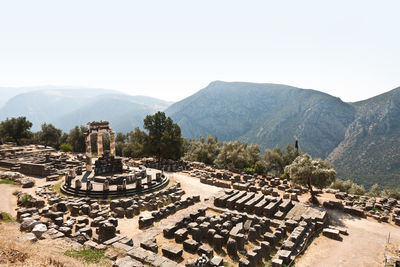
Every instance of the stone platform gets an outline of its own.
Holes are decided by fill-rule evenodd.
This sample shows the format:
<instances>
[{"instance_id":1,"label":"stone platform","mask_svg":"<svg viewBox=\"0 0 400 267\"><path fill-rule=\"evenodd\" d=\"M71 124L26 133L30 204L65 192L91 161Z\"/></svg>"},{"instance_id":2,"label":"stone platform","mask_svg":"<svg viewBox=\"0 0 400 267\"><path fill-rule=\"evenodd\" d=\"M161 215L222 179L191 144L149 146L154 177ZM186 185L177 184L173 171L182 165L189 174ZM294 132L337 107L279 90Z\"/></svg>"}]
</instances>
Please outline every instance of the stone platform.
<instances>
[{"instance_id":1,"label":"stone platform","mask_svg":"<svg viewBox=\"0 0 400 267\"><path fill-rule=\"evenodd\" d=\"M81 197L89 197L98 199L101 198L107 199L108 198L118 198L150 193L154 191L160 190L169 184L169 179L168 174L161 177L161 181L157 181L157 180L153 178L151 183L148 183L146 178L142 178L142 186L139 188L137 188L136 183L126 184L126 190L117 190L117 185L110 185L108 191L103 191L103 184L101 183L94 182L95 178L91 177L93 189L89 191L86 190L86 178L80 177L75 178L77 179L81 179L82 183L82 187L79 189L75 188L75 179L71 181L71 186L67 186L64 182L60 188L62 193L70 196Z\"/></svg>"}]
</instances>

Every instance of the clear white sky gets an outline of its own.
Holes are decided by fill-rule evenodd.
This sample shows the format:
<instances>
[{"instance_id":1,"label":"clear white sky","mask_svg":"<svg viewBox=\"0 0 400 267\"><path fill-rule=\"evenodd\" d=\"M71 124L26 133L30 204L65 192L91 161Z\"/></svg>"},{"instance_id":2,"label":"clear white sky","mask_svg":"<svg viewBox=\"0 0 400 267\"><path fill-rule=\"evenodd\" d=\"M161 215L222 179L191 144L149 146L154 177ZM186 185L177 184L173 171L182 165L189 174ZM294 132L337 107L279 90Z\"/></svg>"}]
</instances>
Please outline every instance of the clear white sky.
<instances>
[{"instance_id":1,"label":"clear white sky","mask_svg":"<svg viewBox=\"0 0 400 267\"><path fill-rule=\"evenodd\" d=\"M362 100L400 86L400 1L339 0L331 1L314 0L268 1L201 0L121 1L82 0L54 1L28 0L24 1L0 0L0 87L9 86L62 85L109 88L137 94L153 96L168 100L179 100L199 90L214 80L279 83L320 90L342 98L346 101Z\"/></svg>"}]
</instances>

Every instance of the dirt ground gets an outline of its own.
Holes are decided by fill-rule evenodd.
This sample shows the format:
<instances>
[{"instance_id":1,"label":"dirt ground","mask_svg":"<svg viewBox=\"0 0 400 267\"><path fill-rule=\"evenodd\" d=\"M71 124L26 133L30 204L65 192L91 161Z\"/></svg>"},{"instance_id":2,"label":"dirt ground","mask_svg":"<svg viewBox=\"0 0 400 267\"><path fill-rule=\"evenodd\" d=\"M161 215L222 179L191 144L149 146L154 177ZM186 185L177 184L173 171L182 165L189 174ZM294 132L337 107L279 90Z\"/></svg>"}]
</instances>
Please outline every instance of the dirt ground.
<instances>
[{"instance_id":1,"label":"dirt ground","mask_svg":"<svg viewBox=\"0 0 400 267\"><path fill-rule=\"evenodd\" d=\"M33 243L19 240L18 236L21 236L18 223L0 223L0 266L50 266L65 267L70 266L72 267L97 266L93 264L89 265L85 264L73 258L64 255L63 253L73 247L71 244L61 239L51 240L43 240ZM104 262L106 266L112 264Z\"/></svg>"},{"instance_id":2,"label":"dirt ground","mask_svg":"<svg viewBox=\"0 0 400 267\"><path fill-rule=\"evenodd\" d=\"M296 262L296 266L324 266L328 267L367 266L375 267L376 266L383 266L385 247L390 233L390 244L400 244L400 232L399 228L389 224L370 220L357 218L337 211L329 212L331 216L333 224L339 227L347 228L348 236L342 235L343 240L339 241L331 239L321 235L315 239L305 253Z\"/></svg>"},{"instance_id":3,"label":"dirt ground","mask_svg":"<svg viewBox=\"0 0 400 267\"><path fill-rule=\"evenodd\" d=\"M199 178L192 177L189 175L181 173L174 173L170 174L171 179L172 179L181 183L181 188L185 191L186 195L184 196L187 196L200 195L200 196L202 200L210 197L216 193L222 190L221 188L206 184L201 183Z\"/></svg>"},{"instance_id":4,"label":"dirt ground","mask_svg":"<svg viewBox=\"0 0 400 267\"><path fill-rule=\"evenodd\" d=\"M42 178L34 178L35 180L35 186L31 188L23 188L19 185L1 184L0 185L0 211L6 212L10 214L15 217L16 215L17 202L17 198L13 194L14 191L18 190L31 195L37 197L35 194L36 187L41 186L47 184L54 184L59 182L60 181L47 182L46 179Z\"/></svg>"},{"instance_id":5,"label":"dirt ground","mask_svg":"<svg viewBox=\"0 0 400 267\"><path fill-rule=\"evenodd\" d=\"M329 211L333 224L342 228L346 228L349 234L348 236L342 235L343 239L339 241L320 236L315 239L305 253L296 260L296 266L382 266L384 258L385 248L390 232L390 242L389 246L398 248L400 244L400 231L398 227L385 223L379 223L372 219L361 219L335 211ZM200 183L200 179L181 173L170 174L171 183L180 182L182 188L186 193L183 198L194 195L200 195L201 202L184 210L180 210L175 214L154 224L151 228L144 230L138 229L138 215L133 219L120 219L118 228L122 234L133 238L136 247L141 242L150 238L162 236L162 229L186 216L192 211L201 207L207 207L212 201L211 197L224 189ZM9 264L0 263L0 266L48 266L50 261L55 259L66 264L65 266L84 266L77 261L61 254L69 247L67 243L61 240L42 240L33 244L18 241L17 236L21 235L18 229L18 224L0 224L0 253L20 251L23 258L26 252L28 256L23 263ZM19 186L0 184L0 211L5 211L15 216L17 198L11 194L17 189L34 195L35 188L23 189ZM321 202L327 199L334 199L333 194L323 194L318 197ZM36 179L35 187L49 183L42 179ZM170 242L158 237L160 247ZM308 193L298 197L302 202L308 199ZM140 215L146 215L149 211L143 211ZM194 255L185 255L190 258ZM211 199L205 203L205 199ZM41 253L31 253L38 251Z\"/></svg>"}]
</instances>

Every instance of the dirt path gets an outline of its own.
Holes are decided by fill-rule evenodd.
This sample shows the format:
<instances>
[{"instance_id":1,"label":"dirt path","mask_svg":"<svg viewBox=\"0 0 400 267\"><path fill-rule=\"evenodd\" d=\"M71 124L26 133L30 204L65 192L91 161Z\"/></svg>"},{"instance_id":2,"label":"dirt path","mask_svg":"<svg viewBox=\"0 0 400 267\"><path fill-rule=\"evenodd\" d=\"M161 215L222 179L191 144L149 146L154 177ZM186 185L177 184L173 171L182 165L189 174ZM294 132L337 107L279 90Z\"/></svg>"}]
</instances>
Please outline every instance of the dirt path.
<instances>
[{"instance_id":1,"label":"dirt path","mask_svg":"<svg viewBox=\"0 0 400 267\"><path fill-rule=\"evenodd\" d=\"M15 217L16 215L17 201L17 197L13 195L13 192L17 190L22 192L27 193L35 197L36 197L35 192L36 188L45 184L53 184L58 182L60 181L49 182L45 181L47 180L43 178L34 178L35 182L35 186L31 188L23 188L19 185L0 184L0 211L6 212L11 214L11 215Z\"/></svg>"},{"instance_id":2,"label":"dirt path","mask_svg":"<svg viewBox=\"0 0 400 267\"><path fill-rule=\"evenodd\" d=\"M364 219L361 219L338 212L330 212L334 224L338 226L347 228L349 236L343 236L343 241L338 241L321 236L315 239L306 251L304 255L297 259L296 266L333 266L337 267L354 266L382 266L385 247L389 233L391 243L400 243L400 228L385 223L380 223Z\"/></svg>"},{"instance_id":3,"label":"dirt path","mask_svg":"<svg viewBox=\"0 0 400 267\"><path fill-rule=\"evenodd\" d=\"M171 173L170 176L172 179L181 183L181 188L185 191L186 195L187 196L200 195L201 199L208 198L218 192L222 190L221 188L214 186L201 183L199 178L193 177L189 175L181 173Z\"/></svg>"},{"instance_id":4,"label":"dirt path","mask_svg":"<svg viewBox=\"0 0 400 267\"><path fill-rule=\"evenodd\" d=\"M15 210L17 206L17 201L16 197L11 194L16 190L20 190L21 187L16 185L2 184L0 184L0 211L9 213L13 216L17 215Z\"/></svg>"}]
</instances>

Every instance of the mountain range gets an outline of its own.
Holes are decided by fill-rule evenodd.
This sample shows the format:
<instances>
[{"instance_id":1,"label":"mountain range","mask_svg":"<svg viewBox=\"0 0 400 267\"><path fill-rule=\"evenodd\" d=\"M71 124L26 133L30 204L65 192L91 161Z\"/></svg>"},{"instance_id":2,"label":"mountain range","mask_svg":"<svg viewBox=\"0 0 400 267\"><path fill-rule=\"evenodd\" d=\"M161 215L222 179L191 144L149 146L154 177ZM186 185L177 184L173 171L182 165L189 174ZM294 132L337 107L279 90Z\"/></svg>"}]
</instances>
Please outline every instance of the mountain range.
<instances>
[{"instance_id":1,"label":"mountain range","mask_svg":"<svg viewBox=\"0 0 400 267\"><path fill-rule=\"evenodd\" d=\"M33 124L32 131L38 131L44 122L51 123L66 132L78 125L85 125L87 122L95 120L107 120L111 122L114 130L120 132L127 132L132 130L136 127L142 125L145 116L154 113L159 110L163 110L172 103L147 96L133 96L122 93L118 91L102 89L89 89L85 88L77 89L47 89L27 92L11 97L0 109L0 121L9 117L26 116Z\"/></svg>"},{"instance_id":2,"label":"mountain range","mask_svg":"<svg viewBox=\"0 0 400 267\"><path fill-rule=\"evenodd\" d=\"M220 141L239 140L259 144L262 150L276 146L283 147L298 140L301 151L326 159L333 163L340 178L349 178L368 187L375 183L385 186L400 186L400 87L367 100L351 103L347 103L338 98L316 90L298 88L286 85L215 81L196 93L178 102L174 103L143 96L131 96L115 91L100 89L82 89L78 90L64 89L31 91L16 95L6 101L0 111L0 120L10 117L24 115L34 123L34 130L38 130L42 122L49 122L66 131L79 124L94 120L109 120L114 130L125 132L142 125L144 116L162 110L180 125L184 138L197 138L201 135L217 135Z\"/></svg>"}]
</instances>

